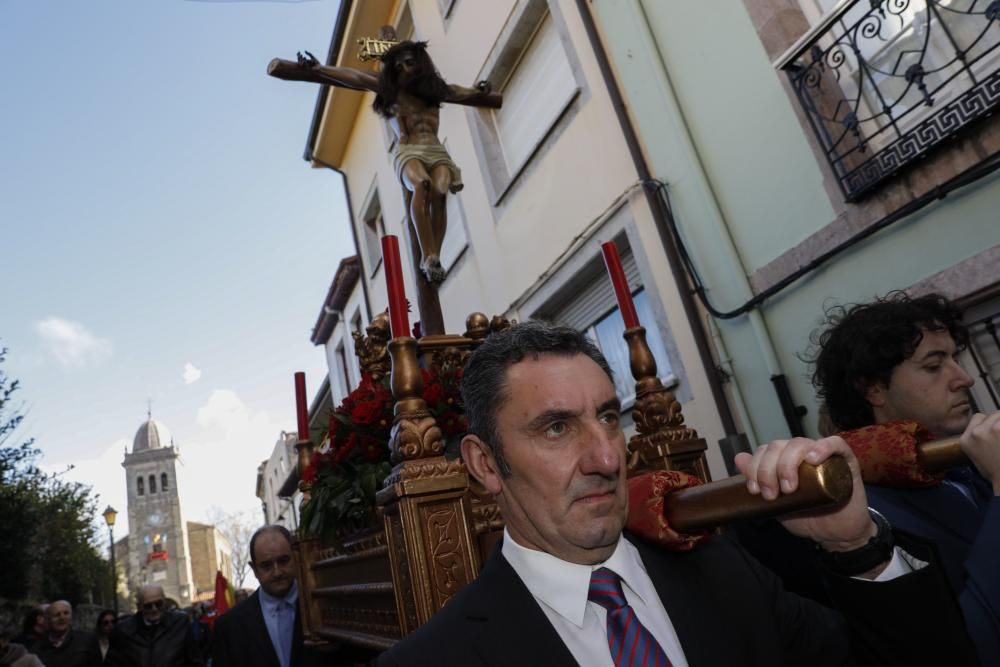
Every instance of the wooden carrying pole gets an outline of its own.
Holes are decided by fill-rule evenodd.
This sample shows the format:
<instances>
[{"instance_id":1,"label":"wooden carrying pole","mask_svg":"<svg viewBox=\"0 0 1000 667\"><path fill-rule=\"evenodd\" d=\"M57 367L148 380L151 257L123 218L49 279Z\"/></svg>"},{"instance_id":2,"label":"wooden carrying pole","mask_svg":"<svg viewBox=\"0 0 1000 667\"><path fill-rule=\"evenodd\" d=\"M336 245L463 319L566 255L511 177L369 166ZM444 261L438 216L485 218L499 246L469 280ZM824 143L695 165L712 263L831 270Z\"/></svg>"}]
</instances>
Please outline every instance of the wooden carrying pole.
<instances>
[{"instance_id":1,"label":"wooden carrying pole","mask_svg":"<svg viewBox=\"0 0 1000 667\"><path fill-rule=\"evenodd\" d=\"M853 485L849 466L841 456L835 456L817 466L804 463L799 467L799 488L793 493L768 501L747 491L745 476L741 475L674 492L665 498L664 515L671 527L682 532L690 532L748 519L783 515L798 512L826 509L847 501L851 494ZM925 472L934 473L969 462L959 445L957 437L917 444L917 458Z\"/></svg>"},{"instance_id":2,"label":"wooden carrying pole","mask_svg":"<svg viewBox=\"0 0 1000 667\"><path fill-rule=\"evenodd\" d=\"M949 438L922 443L917 448L917 458L922 469L928 473L938 473L955 466L968 463L968 459L959 446L959 436Z\"/></svg>"},{"instance_id":3,"label":"wooden carrying pole","mask_svg":"<svg viewBox=\"0 0 1000 667\"><path fill-rule=\"evenodd\" d=\"M670 390L663 386L658 377L656 363L645 339L645 330L640 324L615 243L610 241L600 246L625 326L624 338L628 345L631 370L636 383L636 399L632 413L637 432L629 442L629 471L633 474L658 470L674 470L686 472L700 478L705 484L673 492L664 499L664 516L673 529L684 532L706 529L741 520L824 509L848 501L853 487L849 465L838 455L817 466L804 463L799 468L799 489L770 501L746 491L746 477L740 475L715 482L709 481L708 468L704 455L707 445L694 429L685 424L680 404ZM917 461L926 472L934 473L968 461L955 438L917 444Z\"/></svg>"}]
</instances>

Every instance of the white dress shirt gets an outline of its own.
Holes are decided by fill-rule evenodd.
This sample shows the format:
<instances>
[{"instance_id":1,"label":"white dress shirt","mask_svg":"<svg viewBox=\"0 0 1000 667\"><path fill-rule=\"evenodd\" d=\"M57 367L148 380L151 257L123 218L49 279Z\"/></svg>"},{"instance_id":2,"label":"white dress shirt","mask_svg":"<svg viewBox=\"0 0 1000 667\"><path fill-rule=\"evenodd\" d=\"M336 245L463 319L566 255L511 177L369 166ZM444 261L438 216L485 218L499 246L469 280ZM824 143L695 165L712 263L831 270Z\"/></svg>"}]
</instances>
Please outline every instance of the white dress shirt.
<instances>
[{"instance_id":1,"label":"white dress shirt","mask_svg":"<svg viewBox=\"0 0 1000 667\"><path fill-rule=\"evenodd\" d=\"M591 566L568 563L544 552L528 549L517 544L505 528L502 553L535 599L576 661L584 667L614 667L608 644L606 627L607 609L588 600L591 572L601 567L609 568L621 577L625 597L644 627L655 637L674 667L688 667L677 634L634 546L622 537L608 561Z\"/></svg>"},{"instance_id":2,"label":"white dress shirt","mask_svg":"<svg viewBox=\"0 0 1000 667\"><path fill-rule=\"evenodd\" d=\"M620 576L625 597L644 627L655 637L674 667L687 667L687 663L677 634L635 547L621 536L609 560L591 566L569 563L547 553L526 548L516 543L505 527L502 553L537 602L576 661L583 667L614 667L608 644L606 627L607 611L603 606L588 600L591 572L605 566ZM889 565L874 581L879 582L891 580L927 565L896 547Z\"/></svg>"},{"instance_id":3,"label":"white dress shirt","mask_svg":"<svg viewBox=\"0 0 1000 667\"><path fill-rule=\"evenodd\" d=\"M297 584L293 581L289 590L283 598L275 598L259 587L259 599L266 628L278 658L281 667L290 667L294 629L294 621L298 595Z\"/></svg>"}]
</instances>

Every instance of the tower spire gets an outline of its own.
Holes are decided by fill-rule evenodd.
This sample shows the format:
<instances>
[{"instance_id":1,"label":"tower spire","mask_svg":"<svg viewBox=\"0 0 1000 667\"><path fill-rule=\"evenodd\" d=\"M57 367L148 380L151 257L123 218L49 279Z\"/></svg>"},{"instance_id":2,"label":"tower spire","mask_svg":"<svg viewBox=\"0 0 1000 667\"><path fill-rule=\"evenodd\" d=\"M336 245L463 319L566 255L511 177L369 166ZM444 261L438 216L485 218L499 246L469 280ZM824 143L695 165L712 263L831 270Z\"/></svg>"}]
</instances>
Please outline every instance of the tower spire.
<instances>
[{"instance_id":1,"label":"tower spire","mask_svg":"<svg viewBox=\"0 0 1000 667\"><path fill-rule=\"evenodd\" d=\"M147 418L151 420L151 410L152 400L151 398L147 398Z\"/></svg>"}]
</instances>

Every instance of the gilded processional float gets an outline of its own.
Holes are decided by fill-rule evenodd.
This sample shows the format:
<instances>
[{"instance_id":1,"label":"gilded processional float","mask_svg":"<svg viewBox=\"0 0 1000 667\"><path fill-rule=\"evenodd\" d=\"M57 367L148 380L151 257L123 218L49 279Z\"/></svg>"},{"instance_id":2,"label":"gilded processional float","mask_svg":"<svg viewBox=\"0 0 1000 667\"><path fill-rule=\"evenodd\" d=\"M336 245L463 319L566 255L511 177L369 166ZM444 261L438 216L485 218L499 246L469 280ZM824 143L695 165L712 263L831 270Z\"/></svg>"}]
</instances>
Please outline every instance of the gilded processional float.
<instances>
[{"instance_id":1,"label":"gilded processional float","mask_svg":"<svg viewBox=\"0 0 1000 667\"><path fill-rule=\"evenodd\" d=\"M495 502L469 474L452 446L465 431L458 388L466 358L488 335L511 325L503 317L470 313L463 334L446 334L436 288L446 275L438 257L447 227L446 197L461 188L461 173L437 138L439 105L449 103L499 108L503 98L484 81L469 89L444 82L421 43L396 41L392 27L385 27L377 39L362 39L359 60L377 62L378 72L322 65L307 52L293 61L274 59L267 72L279 78L376 92L374 108L396 132L394 164L406 205L420 321L411 331L397 236L382 237L382 252L389 307L368 326L365 335L353 334L363 376L360 384L331 415L328 437L318 447L310 441L304 376L296 374L299 439L296 445L301 490L307 495L296 545L303 631L307 641L345 643L379 653L421 625L476 576L502 534L504 521ZM691 548L712 529L737 520L826 507L845 501L851 494L851 474L844 459L835 457L818 466L802 463L799 490L769 502L747 492L743 475L712 483L704 454L708 445L684 420L680 404L660 380L613 241L601 247L626 329L624 335L636 388L632 417L636 431L627 444L630 496L629 530L666 548ZM919 443L907 443L918 464L928 471L944 468L962 456L955 440Z\"/></svg>"}]
</instances>

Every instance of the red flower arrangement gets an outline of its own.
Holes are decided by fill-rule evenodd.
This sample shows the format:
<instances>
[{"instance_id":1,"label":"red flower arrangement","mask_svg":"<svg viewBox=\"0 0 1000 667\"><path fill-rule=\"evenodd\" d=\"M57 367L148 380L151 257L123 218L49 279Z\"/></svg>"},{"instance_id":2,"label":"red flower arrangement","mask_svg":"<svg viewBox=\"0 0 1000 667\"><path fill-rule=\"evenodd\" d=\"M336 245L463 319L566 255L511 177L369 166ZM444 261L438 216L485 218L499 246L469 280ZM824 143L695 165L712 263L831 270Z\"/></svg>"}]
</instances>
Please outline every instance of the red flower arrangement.
<instances>
[{"instance_id":1,"label":"red flower arrangement","mask_svg":"<svg viewBox=\"0 0 1000 667\"><path fill-rule=\"evenodd\" d=\"M311 463L302 473L302 480L311 485L310 496L301 509L301 525L306 533L334 540L375 524L375 495L391 470L389 441L393 418L394 401L387 376L375 381L369 373L363 373L360 384L331 413L328 430L328 440L314 452ZM463 368L448 365L438 373L422 370L424 387L423 398L445 436L446 444L455 445L467 429L459 388Z\"/></svg>"}]
</instances>

